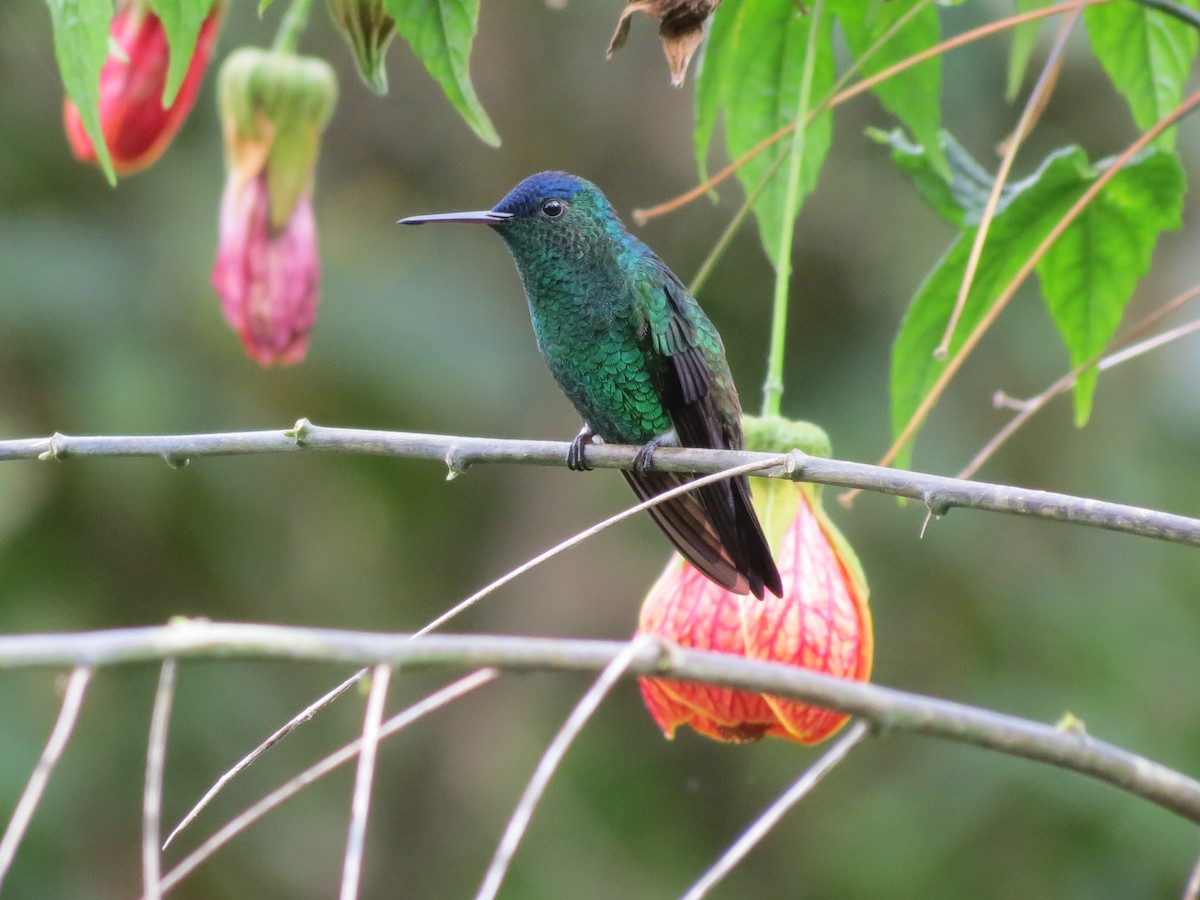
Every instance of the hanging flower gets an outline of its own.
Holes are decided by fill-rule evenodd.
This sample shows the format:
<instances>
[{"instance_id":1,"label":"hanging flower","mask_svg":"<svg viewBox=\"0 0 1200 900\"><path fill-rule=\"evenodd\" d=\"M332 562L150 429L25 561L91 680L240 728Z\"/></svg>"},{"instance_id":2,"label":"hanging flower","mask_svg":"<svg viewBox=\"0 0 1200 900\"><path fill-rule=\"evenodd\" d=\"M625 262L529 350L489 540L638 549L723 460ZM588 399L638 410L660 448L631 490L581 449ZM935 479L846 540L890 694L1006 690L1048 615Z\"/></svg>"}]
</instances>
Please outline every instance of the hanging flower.
<instances>
[{"instance_id":1,"label":"hanging flower","mask_svg":"<svg viewBox=\"0 0 1200 900\"><path fill-rule=\"evenodd\" d=\"M660 21L659 34L670 69L672 86L679 87L683 85L689 63L704 37L707 20L722 0L630 0L621 14L607 52L607 58L611 59L615 51L623 46L627 38L634 13L641 12Z\"/></svg>"},{"instance_id":2,"label":"hanging flower","mask_svg":"<svg viewBox=\"0 0 1200 900\"><path fill-rule=\"evenodd\" d=\"M116 8L110 31L111 52L102 69L99 86L99 106L101 130L116 173L123 175L142 170L156 161L170 143L191 110L210 59L225 7L224 0L215 3L202 23L186 74L174 98L164 107L164 99L169 63L168 43L161 20L140 0L122 0ZM83 162L97 163L96 151L75 105L68 99L64 104L64 126L73 154Z\"/></svg>"},{"instance_id":3,"label":"hanging flower","mask_svg":"<svg viewBox=\"0 0 1200 900\"><path fill-rule=\"evenodd\" d=\"M762 599L730 593L712 582L675 554L643 603L637 633L661 636L680 646L793 665L836 677L864 681L870 676L873 652L873 637L866 585L852 550L823 512L811 486L773 482L765 488L756 487L759 510L771 510L764 521L783 583L783 596ZM849 715L789 699L706 684L645 677L639 679L643 698L654 719L669 739L681 724L720 741L745 742L773 736L806 744L818 743L839 730Z\"/></svg>"},{"instance_id":4,"label":"hanging flower","mask_svg":"<svg viewBox=\"0 0 1200 900\"><path fill-rule=\"evenodd\" d=\"M331 68L322 60L244 47L230 56L221 68L219 89L227 162L227 177L221 205L218 252L211 277L227 321L238 333L249 356L263 366L298 362L306 352L309 332L315 321L319 290L319 257L311 198L320 134L331 113L336 97L336 80Z\"/></svg>"}]
</instances>

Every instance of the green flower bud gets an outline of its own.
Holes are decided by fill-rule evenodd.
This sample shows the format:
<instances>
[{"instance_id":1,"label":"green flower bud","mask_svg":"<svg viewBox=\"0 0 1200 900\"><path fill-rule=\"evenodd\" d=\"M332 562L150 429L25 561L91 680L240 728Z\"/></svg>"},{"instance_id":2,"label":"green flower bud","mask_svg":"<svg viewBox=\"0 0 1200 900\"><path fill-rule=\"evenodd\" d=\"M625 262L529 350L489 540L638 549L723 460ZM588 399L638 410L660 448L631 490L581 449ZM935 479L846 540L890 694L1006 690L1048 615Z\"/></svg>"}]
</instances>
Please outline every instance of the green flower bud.
<instances>
[{"instance_id":1,"label":"green flower bud","mask_svg":"<svg viewBox=\"0 0 1200 900\"><path fill-rule=\"evenodd\" d=\"M337 94L336 77L331 67L322 59L248 47L233 52L223 63L219 77L219 104L224 126L228 169L248 181L266 169L271 222L277 229L286 225L300 196L311 184L319 147L319 137L335 106Z\"/></svg>"},{"instance_id":2,"label":"green flower bud","mask_svg":"<svg viewBox=\"0 0 1200 900\"><path fill-rule=\"evenodd\" d=\"M810 455L827 458L832 455L831 441L824 429L814 423L801 420L791 420L780 417L760 417L744 415L742 421L746 449L760 452L783 453L796 448Z\"/></svg>"},{"instance_id":3,"label":"green flower bud","mask_svg":"<svg viewBox=\"0 0 1200 900\"><path fill-rule=\"evenodd\" d=\"M386 71L384 63L386 51L395 34L395 22L386 10L384 0L326 0L331 17L350 45L361 76L366 85L378 95L386 95L388 87Z\"/></svg>"}]
</instances>

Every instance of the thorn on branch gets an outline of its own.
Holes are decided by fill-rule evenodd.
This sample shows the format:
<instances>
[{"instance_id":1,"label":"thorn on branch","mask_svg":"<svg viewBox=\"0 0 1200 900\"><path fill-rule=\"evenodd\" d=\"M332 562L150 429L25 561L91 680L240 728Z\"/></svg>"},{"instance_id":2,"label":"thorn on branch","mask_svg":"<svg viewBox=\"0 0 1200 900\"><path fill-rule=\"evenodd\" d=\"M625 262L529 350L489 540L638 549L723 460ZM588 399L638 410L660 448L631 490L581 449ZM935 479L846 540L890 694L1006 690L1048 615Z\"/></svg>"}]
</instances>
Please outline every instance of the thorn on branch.
<instances>
[{"instance_id":1,"label":"thorn on branch","mask_svg":"<svg viewBox=\"0 0 1200 900\"><path fill-rule=\"evenodd\" d=\"M656 635L647 634L641 636L649 647L653 648L655 655L655 671L663 675L669 675L673 673L679 668L683 661L681 657L681 647Z\"/></svg>"},{"instance_id":2,"label":"thorn on branch","mask_svg":"<svg viewBox=\"0 0 1200 900\"><path fill-rule=\"evenodd\" d=\"M929 512L930 516L937 518L945 517L951 509L952 505L948 497L935 491L926 491L922 496L922 500Z\"/></svg>"},{"instance_id":3,"label":"thorn on branch","mask_svg":"<svg viewBox=\"0 0 1200 900\"><path fill-rule=\"evenodd\" d=\"M293 440L297 446L303 447L305 439L308 435L312 426L310 421L306 418L302 418L298 419L293 427L284 432L285 437Z\"/></svg>"},{"instance_id":4,"label":"thorn on branch","mask_svg":"<svg viewBox=\"0 0 1200 900\"><path fill-rule=\"evenodd\" d=\"M1084 721L1067 710L1055 725L1056 729L1061 732L1079 735L1082 739L1088 737L1088 735Z\"/></svg>"},{"instance_id":5,"label":"thorn on branch","mask_svg":"<svg viewBox=\"0 0 1200 900\"><path fill-rule=\"evenodd\" d=\"M458 444L451 444L447 450L444 459L447 469L446 481L451 481L467 471L470 465L469 458Z\"/></svg>"},{"instance_id":6,"label":"thorn on branch","mask_svg":"<svg viewBox=\"0 0 1200 900\"><path fill-rule=\"evenodd\" d=\"M51 459L60 460L66 457L67 449L66 444L67 440L66 436L56 431L50 438L48 444L48 449L43 453L39 455L38 459L43 461Z\"/></svg>"}]
</instances>

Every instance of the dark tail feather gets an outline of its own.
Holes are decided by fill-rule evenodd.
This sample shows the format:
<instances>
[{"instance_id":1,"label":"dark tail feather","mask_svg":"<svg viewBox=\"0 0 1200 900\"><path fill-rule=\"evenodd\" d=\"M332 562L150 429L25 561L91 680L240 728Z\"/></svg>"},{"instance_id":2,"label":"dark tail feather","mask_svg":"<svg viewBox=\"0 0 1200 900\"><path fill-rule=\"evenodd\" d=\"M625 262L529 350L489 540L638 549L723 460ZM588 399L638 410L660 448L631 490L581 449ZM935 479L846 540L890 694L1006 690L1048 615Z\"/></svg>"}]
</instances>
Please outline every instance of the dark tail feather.
<instances>
[{"instance_id":1,"label":"dark tail feather","mask_svg":"<svg viewBox=\"0 0 1200 900\"><path fill-rule=\"evenodd\" d=\"M766 587L778 596L782 594L781 579L750 501L748 484L744 477L707 486L650 509L651 516L685 558L714 582L736 593L752 593L761 599ZM695 479L687 474L653 471L623 471L624 476L640 499L645 500Z\"/></svg>"},{"instance_id":2,"label":"dark tail feather","mask_svg":"<svg viewBox=\"0 0 1200 900\"><path fill-rule=\"evenodd\" d=\"M736 535L741 538L742 556L742 569L747 575L752 593L762 600L764 588L780 598L783 594L782 580L752 503L748 479L743 476L724 483L730 485L733 495Z\"/></svg>"}]
</instances>

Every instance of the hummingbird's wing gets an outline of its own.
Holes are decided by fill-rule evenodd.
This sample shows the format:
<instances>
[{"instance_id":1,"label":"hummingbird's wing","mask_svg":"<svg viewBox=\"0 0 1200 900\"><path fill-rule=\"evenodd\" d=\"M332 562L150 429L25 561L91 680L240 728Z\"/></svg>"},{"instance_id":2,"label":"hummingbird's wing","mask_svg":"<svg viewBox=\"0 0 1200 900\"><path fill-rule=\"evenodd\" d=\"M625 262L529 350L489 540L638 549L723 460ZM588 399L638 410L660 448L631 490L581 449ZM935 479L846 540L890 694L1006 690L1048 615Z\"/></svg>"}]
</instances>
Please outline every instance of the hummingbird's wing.
<instances>
[{"instance_id":1,"label":"hummingbird's wing","mask_svg":"<svg viewBox=\"0 0 1200 900\"><path fill-rule=\"evenodd\" d=\"M637 309L639 330L651 359L651 375L682 446L716 449L742 449L740 406L724 356L720 338L692 296L673 273L655 256L650 259L653 277L640 280ZM762 597L764 588L782 594L781 579L751 503L748 480L743 476L715 483L651 509L651 515L689 561L715 581L730 590ZM624 474L637 494L644 499L694 478L673 473L628 471Z\"/></svg>"}]
</instances>

